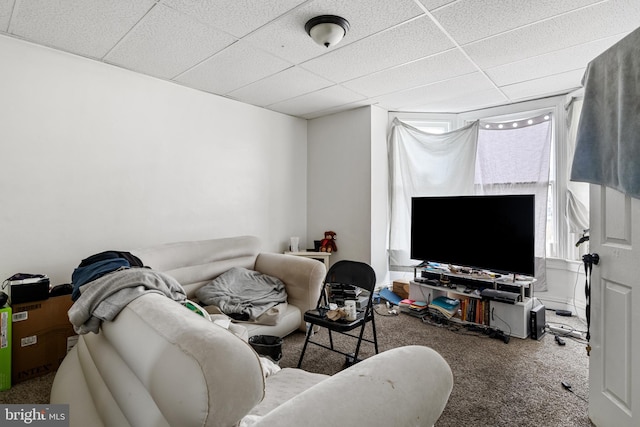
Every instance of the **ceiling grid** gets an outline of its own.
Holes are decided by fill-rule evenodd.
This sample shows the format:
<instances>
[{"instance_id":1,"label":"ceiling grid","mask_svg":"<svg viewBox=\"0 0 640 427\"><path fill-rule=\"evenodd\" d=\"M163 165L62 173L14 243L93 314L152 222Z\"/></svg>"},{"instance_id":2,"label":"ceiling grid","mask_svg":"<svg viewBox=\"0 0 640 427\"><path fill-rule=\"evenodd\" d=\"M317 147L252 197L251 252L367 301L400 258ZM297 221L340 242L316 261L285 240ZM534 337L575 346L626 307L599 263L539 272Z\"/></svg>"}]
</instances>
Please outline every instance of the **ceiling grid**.
<instances>
[{"instance_id":1,"label":"ceiling grid","mask_svg":"<svg viewBox=\"0 0 640 427\"><path fill-rule=\"evenodd\" d=\"M639 26L640 4L637 0L455 0L280 0L276 2L257 2L253 0L140 0L135 2L118 0L0 0L0 35L21 39L250 104L304 118L312 118L365 105L377 105L389 111L460 112L566 93L578 88L588 62ZM318 15L337 15L349 21L349 31L338 44L327 49L315 43L304 30L305 22Z\"/></svg>"}]
</instances>

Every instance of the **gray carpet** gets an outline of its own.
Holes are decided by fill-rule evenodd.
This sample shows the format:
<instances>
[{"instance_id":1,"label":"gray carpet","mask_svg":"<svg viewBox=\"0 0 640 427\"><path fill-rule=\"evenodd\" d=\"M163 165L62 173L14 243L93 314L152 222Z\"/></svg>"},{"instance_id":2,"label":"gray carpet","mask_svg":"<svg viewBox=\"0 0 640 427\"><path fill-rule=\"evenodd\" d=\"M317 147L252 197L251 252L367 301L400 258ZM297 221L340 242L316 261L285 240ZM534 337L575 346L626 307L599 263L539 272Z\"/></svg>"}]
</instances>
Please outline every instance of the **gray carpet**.
<instances>
[{"instance_id":1,"label":"gray carpet","mask_svg":"<svg viewBox=\"0 0 640 427\"><path fill-rule=\"evenodd\" d=\"M447 406L435 427L484 426L526 427L591 426L587 413L587 403L580 398L588 399L588 359L584 344L567 337L565 346L559 346L549 332L540 340L512 338L508 344L481 334L470 334L464 329L457 330L440 325L423 323L420 319L404 314L391 317L376 316L379 346L381 351L403 345L417 344L431 347L440 353L451 366L454 376L454 387ZM316 346L309 346L301 368L314 372L333 374L343 369L345 357ZM283 347L284 356L280 363L282 367L296 367L305 335L299 332L285 339ZM586 330L585 326L575 317L569 318L556 316L552 311L547 311L547 322L568 324L578 330ZM343 350L349 351L355 343L352 338L337 338L334 333L334 342L338 342ZM362 350L364 357L373 354L373 345L364 343ZM572 385L573 394L562 387L562 380ZM316 339L328 343L326 332L321 332ZM387 314L387 310L379 306L378 313Z\"/></svg>"},{"instance_id":2,"label":"gray carpet","mask_svg":"<svg viewBox=\"0 0 640 427\"><path fill-rule=\"evenodd\" d=\"M588 360L584 344L568 338L565 346L559 346L548 332L540 341L512 338L508 344L484 335L468 334L463 329L456 332L447 327L423 323L420 319L403 314L397 316L376 316L380 351L403 345L413 344L426 345L438 351L451 366L454 376L454 388L446 408L435 427L484 426L552 427L563 426L590 426L587 414L587 403L581 399L588 397ZM48 403L53 373L16 385L9 390L0 392L0 403ZM313 346L308 349L302 367L308 371L334 374L344 368L344 356ZM285 339L283 346L284 355L279 364L283 367L296 367L305 335L296 332ZM568 324L584 331L584 325L575 318L559 317L547 310L547 322ZM335 343L348 351L354 343L351 338L339 337ZM362 355L368 357L373 353L371 344L363 343ZM560 381L571 383L574 394L564 389ZM385 309L378 307L380 314L387 314ZM320 333L317 338L326 338L326 333Z\"/></svg>"}]
</instances>

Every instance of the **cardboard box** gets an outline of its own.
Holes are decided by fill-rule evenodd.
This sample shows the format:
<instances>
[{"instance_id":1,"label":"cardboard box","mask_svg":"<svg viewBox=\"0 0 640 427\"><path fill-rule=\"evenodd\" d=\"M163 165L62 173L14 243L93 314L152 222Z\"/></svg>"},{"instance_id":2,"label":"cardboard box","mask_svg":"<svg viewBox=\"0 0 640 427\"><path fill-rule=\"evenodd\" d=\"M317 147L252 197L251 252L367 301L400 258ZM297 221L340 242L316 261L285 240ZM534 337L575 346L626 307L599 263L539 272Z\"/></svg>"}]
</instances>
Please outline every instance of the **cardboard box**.
<instances>
[{"instance_id":1,"label":"cardboard box","mask_svg":"<svg viewBox=\"0 0 640 427\"><path fill-rule=\"evenodd\" d=\"M393 280L392 290L395 294L399 296L403 299L405 299L409 298L410 283L409 280L403 279Z\"/></svg>"},{"instance_id":2,"label":"cardboard box","mask_svg":"<svg viewBox=\"0 0 640 427\"><path fill-rule=\"evenodd\" d=\"M56 371L66 355L69 348L68 343L75 338L76 334L68 318L67 312L73 303L70 295L63 295L44 300L12 305L12 380L14 384L39 376Z\"/></svg>"},{"instance_id":3,"label":"cardboard box","mask_svg":"<svg viewBox=\"0 0 640 427\"><path fill-rule=\"evenodd\" d=\"M9 389L11 386L11 364L12 356L11 352L12 340L12 324L11 317L12 309L9 307L0 308L0 391Z\"/></svg>"}]
</instances>

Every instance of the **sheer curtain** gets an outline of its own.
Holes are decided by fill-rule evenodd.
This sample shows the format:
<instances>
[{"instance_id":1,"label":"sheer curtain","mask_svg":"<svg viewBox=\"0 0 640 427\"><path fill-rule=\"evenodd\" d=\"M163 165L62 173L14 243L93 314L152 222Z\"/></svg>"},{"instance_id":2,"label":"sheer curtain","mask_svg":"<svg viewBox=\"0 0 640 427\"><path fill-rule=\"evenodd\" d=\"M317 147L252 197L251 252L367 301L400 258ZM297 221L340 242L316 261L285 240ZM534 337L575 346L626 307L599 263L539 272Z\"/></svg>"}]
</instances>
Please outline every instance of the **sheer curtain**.
<instances>
[{"instance_id":1,"label":"sheer curtain","mask_svg":"<svg viewBox=\"0 0 640 427\"><path fill-rule=\"evenodd\" d=\"M475 168L475 194L535 194L535 245L534 249L535 263L536 290L546 290L546 238L549 180L552 122L550 114L517 121L495 123L481 122L478 140L478 150Z\"/></svg>"},{"instance_id":2,"label":"sheer curtain","mask_svg":"<svg viewBox=\"0 0 640 427\"><path fill-rule=\"evenodd\" d=\"M474 191L474 169L479 122L474 122L461 129L441 134L426 133L395 118L393 122L389 138L390 202L389 261L391 270L398 270L417 263L410 260L411 197L418 196L471 195Z\"/></svg>"}]
</instances>

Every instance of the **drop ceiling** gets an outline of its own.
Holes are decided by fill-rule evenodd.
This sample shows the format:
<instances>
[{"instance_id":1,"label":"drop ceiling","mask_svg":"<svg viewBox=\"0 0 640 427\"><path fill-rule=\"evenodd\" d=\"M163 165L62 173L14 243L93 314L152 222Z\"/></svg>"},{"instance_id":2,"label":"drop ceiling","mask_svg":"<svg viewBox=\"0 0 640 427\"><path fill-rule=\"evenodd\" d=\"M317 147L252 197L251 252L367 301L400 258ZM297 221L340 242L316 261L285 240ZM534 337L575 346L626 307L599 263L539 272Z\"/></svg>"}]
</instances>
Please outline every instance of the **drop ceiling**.
<instances>
[{"instance_id":1,"label":"drop ceiling","mask_svg":"<svg viewBox=\"0 0 640 427\"><path fill-rule=\"evenodd\" d=\"M579 87L587 63L640 25L640 0L304 0L0 0L0 33L257 106L303 118L313 118L366 105L377 105L389 111L460 112L570 92ZM311 17L329 13L347 18L352 28L338 45L329 49L319 46L305 33L304 25Z\"/></svg>"}]
</instances>

